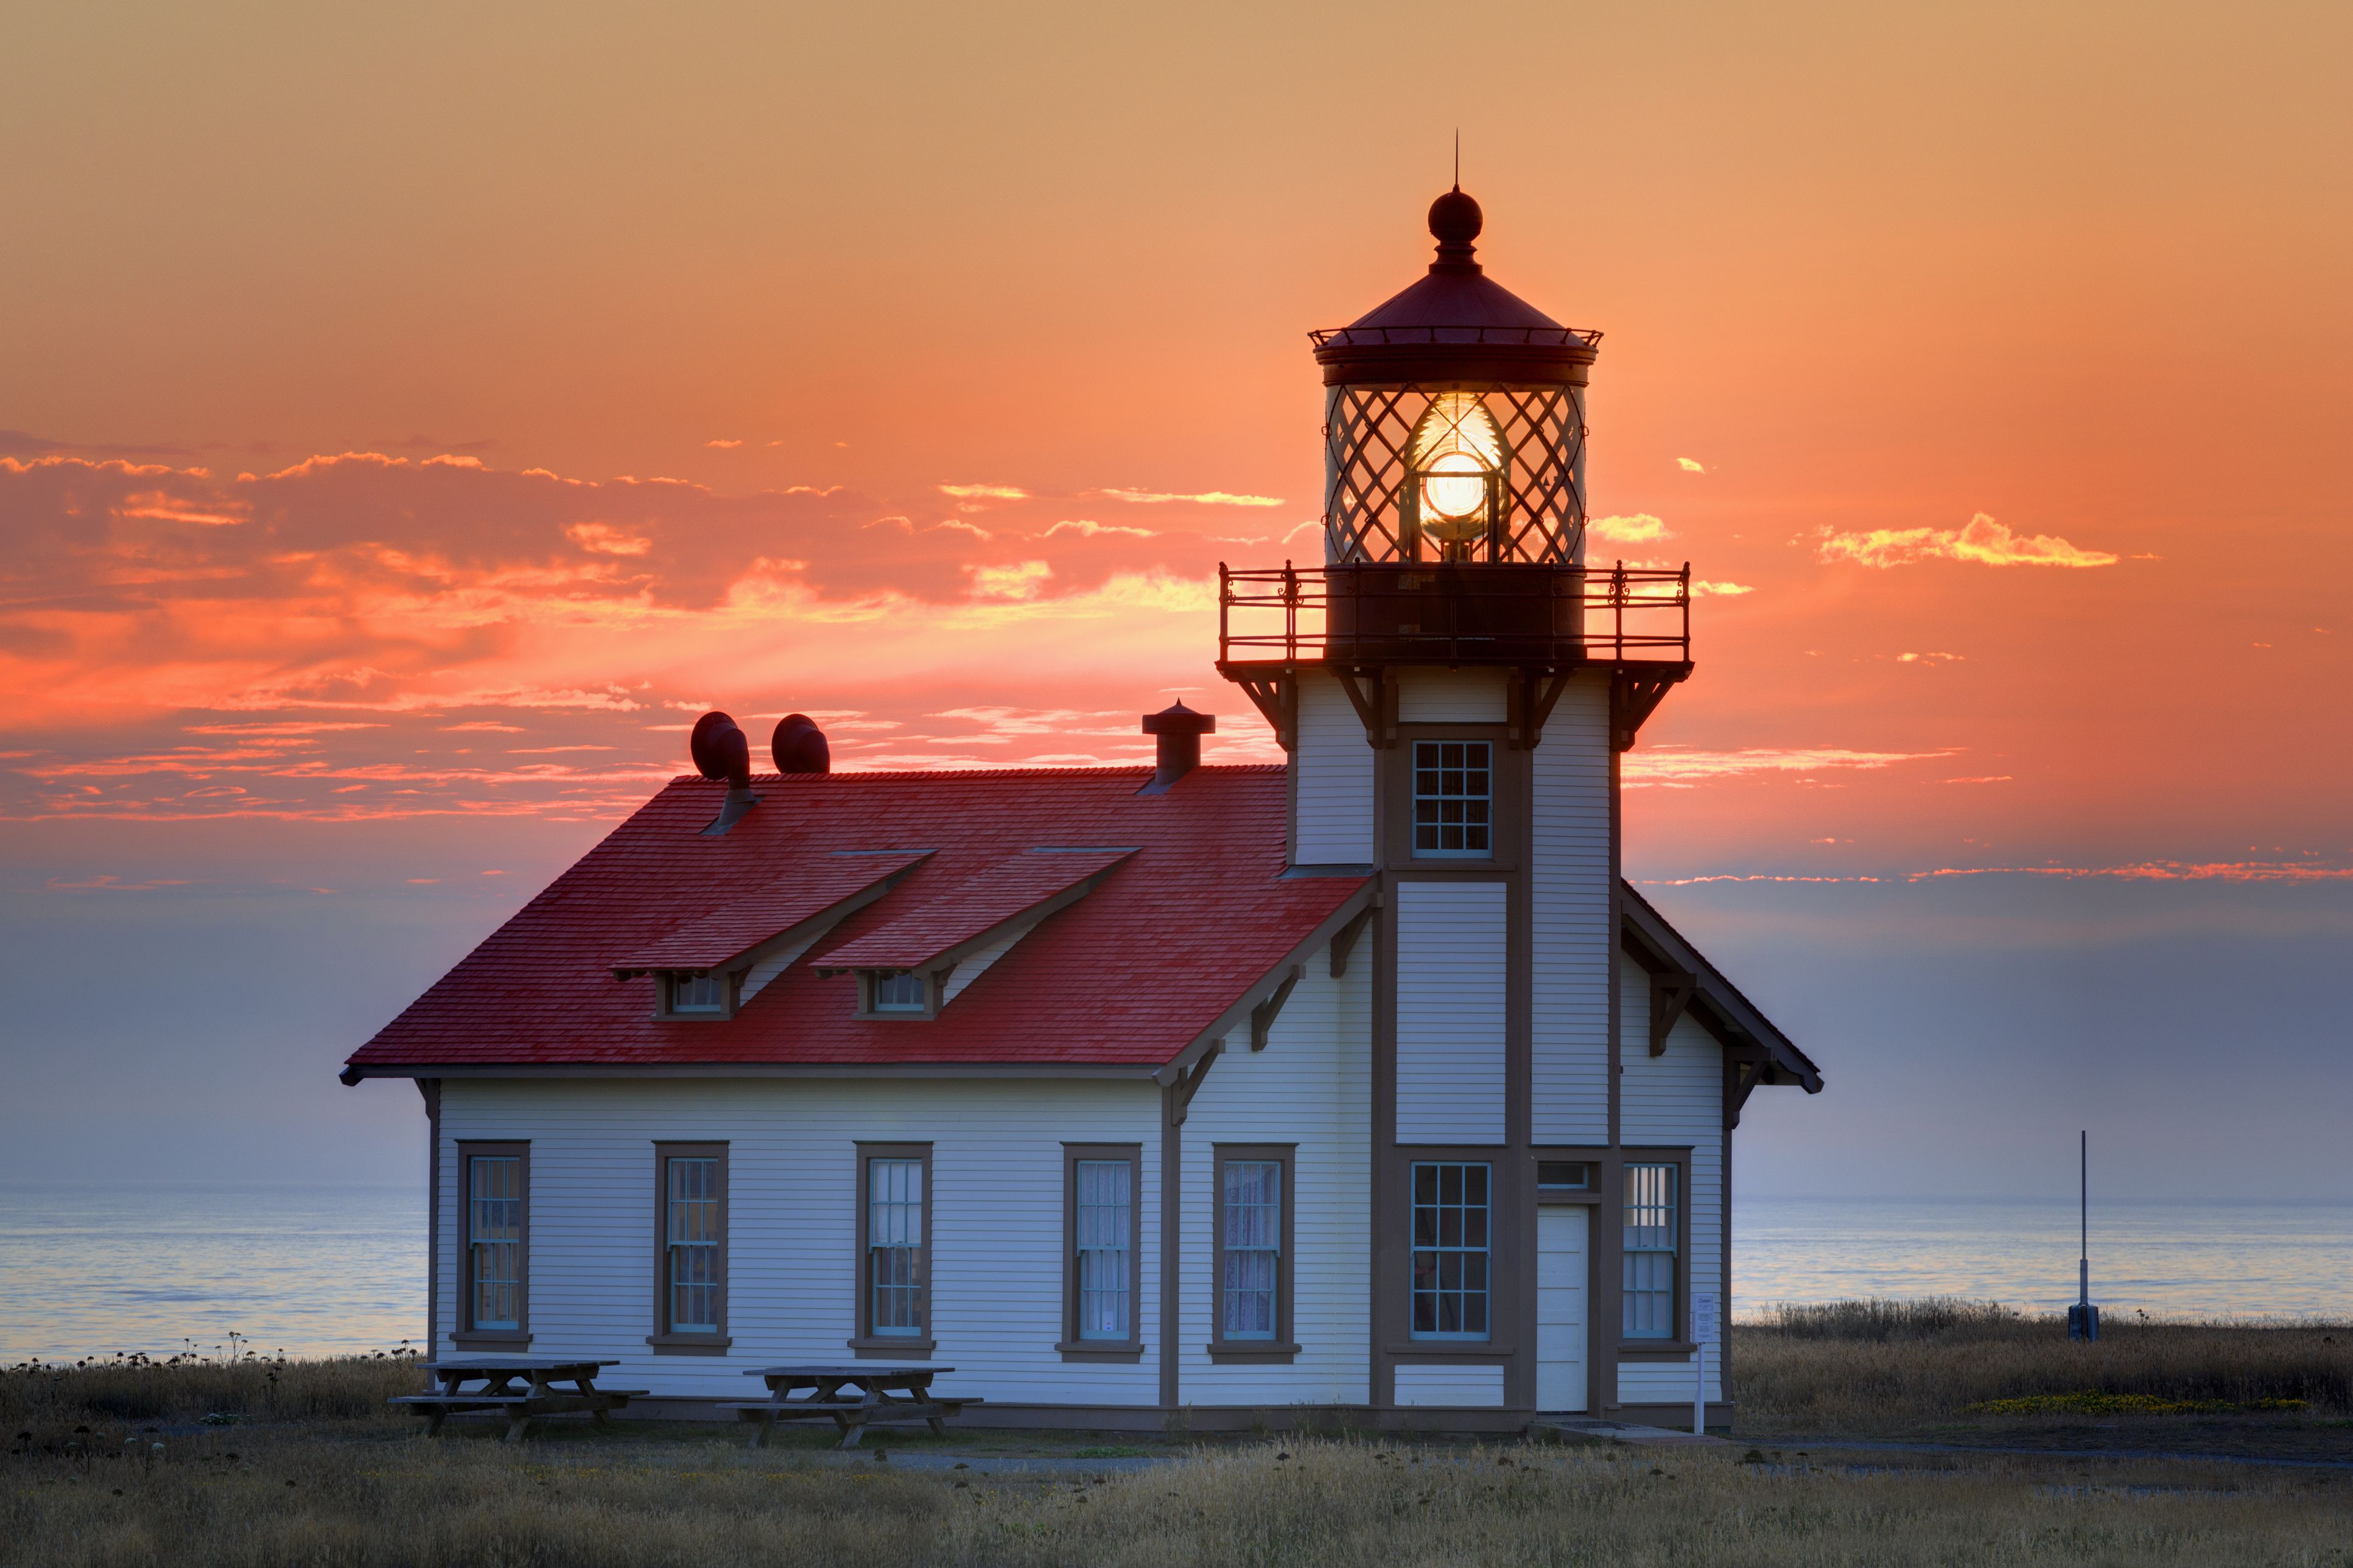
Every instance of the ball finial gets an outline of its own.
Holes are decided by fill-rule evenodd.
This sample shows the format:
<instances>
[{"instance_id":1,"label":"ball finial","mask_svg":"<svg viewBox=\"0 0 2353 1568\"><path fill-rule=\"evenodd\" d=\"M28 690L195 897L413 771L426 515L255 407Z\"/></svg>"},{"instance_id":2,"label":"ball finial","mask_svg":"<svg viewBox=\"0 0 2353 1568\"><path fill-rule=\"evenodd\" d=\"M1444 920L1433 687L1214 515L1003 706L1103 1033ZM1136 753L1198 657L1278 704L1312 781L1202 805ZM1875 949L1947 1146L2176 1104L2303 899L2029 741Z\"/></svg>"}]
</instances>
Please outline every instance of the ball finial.
<instances>
[{"instance_id":1,"label":"ball finial","mask_svg":"<svg viewBox=\"0 0 2353 1568\"><path fill-rule=\"evenodd\" d=\"M1429 230L1443 246L1468 245L1478 237L1483 226L1483 216L1478 202L1457 187L1440 195L1432 203L1429 212Z\"/></svg>"}]
</instances>

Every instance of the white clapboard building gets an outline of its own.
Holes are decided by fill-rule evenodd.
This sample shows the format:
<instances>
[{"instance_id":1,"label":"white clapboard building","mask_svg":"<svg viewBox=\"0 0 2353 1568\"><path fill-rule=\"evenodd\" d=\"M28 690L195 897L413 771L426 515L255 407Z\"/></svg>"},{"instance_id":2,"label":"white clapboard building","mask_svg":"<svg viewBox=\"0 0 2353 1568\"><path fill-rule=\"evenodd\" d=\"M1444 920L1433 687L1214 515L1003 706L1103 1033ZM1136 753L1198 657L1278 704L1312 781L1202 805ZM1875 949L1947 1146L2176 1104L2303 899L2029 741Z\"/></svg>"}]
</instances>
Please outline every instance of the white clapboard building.
<instances>
[{"instance_id":1,"label":"white clapboard building","mask_svg":"<svg viewBox=\"0 0 2353 1568\"><path fill-rule=\"evenodd\" d=\"M1758 1086L1821 1087L1815 1066L1620 877L1619 756L1689 664L1687 571L1600 566L1585 556L1585 395L1599 334L1566 329L1482 275L1477 205L1457 190L1432 205L1430 274L1350 327L1313 334L1327 396L1324 564L1222 573L1219 666L1280 734L1282 765L1198 765L1207 718L1179 707L1148 717L1158 768L831 773L822 734L797 715L776 734L776 773L751 773L744 735L719 714L696 727L696 761L349 1059L343 1078L414 1079L431 1126L431 1343L439 1354L472 1350L618 1358L613 1378L685 1413L758 1393L745 1369L871 1359L953 1366L942 1388L985 1397L988 1424L1196 1429L1338 1418L1383 1426L1514 1431L1543 1413L1690 1418L1695 1303L1729 1295L1731 1134ZM1728 1419L1723 1357L1705 1371L1714 1420Z\"/></svg>"}]
</instances>

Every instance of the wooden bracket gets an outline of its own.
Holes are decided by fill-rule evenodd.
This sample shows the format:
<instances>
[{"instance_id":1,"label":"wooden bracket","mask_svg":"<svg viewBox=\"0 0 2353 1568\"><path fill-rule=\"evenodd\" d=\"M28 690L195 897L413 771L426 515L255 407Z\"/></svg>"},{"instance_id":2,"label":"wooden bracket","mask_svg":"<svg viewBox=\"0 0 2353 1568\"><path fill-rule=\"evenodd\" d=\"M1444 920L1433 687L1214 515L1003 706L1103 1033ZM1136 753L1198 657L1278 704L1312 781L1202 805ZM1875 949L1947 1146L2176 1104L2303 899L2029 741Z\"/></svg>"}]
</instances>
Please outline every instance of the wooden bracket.
<instances>
[{"instance_id":1,"label":"wooden bracket","mask_svg":"<svg viewBox=\"0 0 2353 1568\"><path fill-rule=\"evenodd\" d=\"M1576 674L1576 669L1554 670L1529 668L1516 671L1507 686L1507 742L1512 748L1533 751L1540 744L1546 721Z\"/></svg>"},{"instance_id":2,"label":"wooden bracket","mask_svg":"<svg viewBox=\"0 0 2353 1568\"><path fill-rule=\"evenodd\" d=\"M1173 1088L1172 1126L1181 1127L1187 1120L1191 1100L1197 1094L1209 1069L1223 1051L1225 1041L1221 1038L1212 1042L1189 1069L1181 1069Z\"/></svg>"},{"instance_id":3,"label":"wooden bracket","mask_svg":"<svg viewBox=\"0 0 2353 1568\"><path fill-rule=\"evenodd\" d=\"M1252 702L1274 731L1280 745L1288 752L1295 752L1297 737L1296 679L1288 669L1277 673L1263 675L1229 675Z\"/></svg>"},{"instance_id":4,"label":"wooden bracket","mask_svg":"<svg viewBox=\"0 0 2353 1568\"><path fill-rule=\"evenodd\" d=\"M1375 666L1357 669L1333 667L1330 672L1338 679L1366 728L1367 743L1377 749L1388 749L1398 744L1397 683L1387 667Z\"/></svg>"},{"instance_id":5,"label":"wooden bracket","mask_svg":"<svg viewBox=\"0 0 2353 1568\"><path fill-rule=\"evenodd\" d=\"M1303 974L1303 965L1294 964L1277 987L1267 998L1252 1008L1250 1016L1250 1051L1262 1051L1267 1046L1271 1029L1292 992Z\"/></svg>"},{"instance_id":6,"label":"wooden bracket","mask_svg":"<svg viewBox=\"0 0 2353 1568\"><path fill-rule=\"evenodd\" d=\"M1330 948L1330 974L1335 979L1345 976L1349 958L1356 942L1375 913L1375 906L1368 904L1334 936Z\"/></svg>"},{"instance_id":7,"label":"wooden bracket","mask_svg":"<svg viewBox=\"0 0 2353 1568\"><path fill-rule=\"evenodd\" d=\"M1697 990L1698 977L1693 973L1678 970L1667 970L1651 974L1650 1055L1655 1058L1664 1053L1669 1034L1674 1024L1683 1014Z\"/></svg>"},{"instance_id":8,"label":"wooden bracket","mask_svg":"<svg viewBox=\"0 0 2353 1568\"><path fill-rule=\"evenodd\" d=\"M1656 710L1669 690L1690 672L1687 665L1675 668L1672 675L1633 674L1621 669L1612 674L1610 685L1610 723L1612 749L1620 752L1630 749L1643 722Z\"/></svg>"}]
</instances>

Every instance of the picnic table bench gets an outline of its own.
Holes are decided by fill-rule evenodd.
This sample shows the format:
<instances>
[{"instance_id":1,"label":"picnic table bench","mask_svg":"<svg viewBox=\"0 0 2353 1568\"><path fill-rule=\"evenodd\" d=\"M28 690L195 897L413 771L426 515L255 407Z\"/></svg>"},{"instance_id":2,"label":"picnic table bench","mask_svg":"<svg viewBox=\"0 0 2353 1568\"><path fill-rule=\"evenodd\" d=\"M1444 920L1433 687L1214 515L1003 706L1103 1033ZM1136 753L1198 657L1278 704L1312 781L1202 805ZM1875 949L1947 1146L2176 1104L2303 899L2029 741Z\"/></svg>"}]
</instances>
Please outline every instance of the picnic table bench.
<instances>
[{"instance_id":1,"label":"picnic table bench","mask_svg":"<svg viewBox=\"0 0 2353 1568\"><path fill-rule=\"evenodd\" d=\"M749 1446L765 1447L775 1424L780 1420L833 1419L841 1434L839 1448L858 1448L867 1425L924 1422L934 1436L945 1436L943 1418L958 1415L965 1405L983 1402L976 1396L941 1396L930 1392L934 1377L955 1371L954 1367L867 1364L784 1366L750 1370L746 1374L763 1377L770 1393L765 1400L732 1402L721 1406L736 1410L739 1419L759 1423Z\"/></svg>"},{"instance_id":2,"label":"picnic table bench","mask_svg":"<svg viewBox=\"0 0 2353 1568\"><path fill-rule=\"evenodd\" d=\"M423 1365L439 1385L438 1392L394 1397L387 1402L428 1418L427 1436L438 1435L450 1414L483 1410L503 1412L508 1421L505 1441L522 1442L534 1418L548 1415L586 1412L598 1423L606 1423L609 1410L625 1407L630 1398L649 1391L600 1389L593 1385L599 1368L617 1363L613 1360L508 1355L441 1358Z\"/></svg>"}]
</instances>

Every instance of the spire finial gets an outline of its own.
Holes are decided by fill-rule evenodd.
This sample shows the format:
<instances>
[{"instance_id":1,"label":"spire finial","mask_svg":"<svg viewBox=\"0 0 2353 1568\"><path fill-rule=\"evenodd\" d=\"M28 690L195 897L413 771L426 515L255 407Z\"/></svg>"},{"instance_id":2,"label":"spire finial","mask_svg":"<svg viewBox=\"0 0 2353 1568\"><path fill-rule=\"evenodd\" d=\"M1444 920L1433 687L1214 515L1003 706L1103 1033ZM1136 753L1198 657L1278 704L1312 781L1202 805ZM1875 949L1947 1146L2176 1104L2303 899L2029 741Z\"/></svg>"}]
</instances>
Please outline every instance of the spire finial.
<instances>
[{"instance_id":1,"label":"spire finial","mask_svg":"<svg viewBox=\"0 0 2353 1568\"><path fill-rule=\"evenodd\" d=\"M1452 187L1454 191L1460 192L1460 131L1458 126L1454 132L1453 177Z\"/></svg>"}]
</instances>

